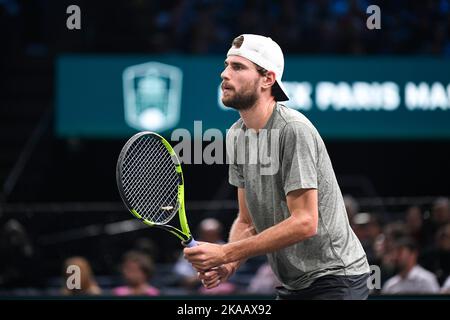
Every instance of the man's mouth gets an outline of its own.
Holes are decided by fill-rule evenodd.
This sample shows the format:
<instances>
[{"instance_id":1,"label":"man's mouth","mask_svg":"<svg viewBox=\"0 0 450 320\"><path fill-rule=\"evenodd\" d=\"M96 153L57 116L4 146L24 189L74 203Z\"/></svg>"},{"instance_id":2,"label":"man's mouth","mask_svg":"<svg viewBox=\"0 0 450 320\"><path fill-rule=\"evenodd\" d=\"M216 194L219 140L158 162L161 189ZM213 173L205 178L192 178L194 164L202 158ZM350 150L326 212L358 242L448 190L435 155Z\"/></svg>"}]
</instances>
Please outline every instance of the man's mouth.
<instances>
[{"instance_id":1,"label":"man's mouth","mask_svg":"<svg viewBox=\"0 0 450 320\"><path fill-rule=\"evenodd\" d=\"M229 85L225 84L222 84L222 91L225 91L223 92L233 90L233 87Z\"/></svg>"}]
</instances>

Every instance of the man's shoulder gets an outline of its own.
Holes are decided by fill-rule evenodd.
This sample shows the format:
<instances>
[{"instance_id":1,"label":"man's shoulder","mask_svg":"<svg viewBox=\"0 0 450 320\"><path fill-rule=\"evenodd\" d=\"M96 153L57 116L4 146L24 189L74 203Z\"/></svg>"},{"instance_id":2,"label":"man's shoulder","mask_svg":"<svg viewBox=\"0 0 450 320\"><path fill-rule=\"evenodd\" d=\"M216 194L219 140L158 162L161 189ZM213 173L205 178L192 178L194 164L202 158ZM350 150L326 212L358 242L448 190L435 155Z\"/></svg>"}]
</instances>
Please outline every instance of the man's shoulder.
<instances>
[{"instance_id":1,"label":"man's shoulder","mask_svg":"<svg viewBox=\"0 0 450 320\"><path fill-rule=\"evenodd\" d=\"M229 129L229 130L242 129L244 124L243 120L244 119L240 118L238 120L233 123Z\"/></svg>"},{"instance_id":2,"label":"man's shoulder","mask_svg":"<svg viewBox=\"0 0 450 320\"><path fill-rule=\"evenodd\" d=\"M232 143L233 141L236 142L235 140L238 136L239 137L240 132L244 129L245 126L243 121L242 118L239 118L238 120L234 122L232 126L226 131L226 139L227 143Z\"/></svg>"},{"instance_id":3,"label":"man's shoulder","mask_svg":"<svg viewBox=\"0 0 450 320\"><path fill-rule=\"evenodd\" d=\"M320 140L320 135L318 131L308 118L298 111L284 106L280 104L277 110L278 114L278 118L273 128L280 129L280 136L282 139L292 137L298 137L309 138L313 140Z\"/></svg>"},{"instance_id":4,"label":"man's shoulder","mask_svg":"<svg viewBox=\"0 0 450 320\"><path fill-rule=\"evenodd\" d=\"M278 115L276 123L276 126L283 129L296 128L303 128L311 130L316 131L316 129L309 119L304 115L300 112L291 108L287 107L282 104L278 104L277 111Z\"/></svg>"}]
</instances>

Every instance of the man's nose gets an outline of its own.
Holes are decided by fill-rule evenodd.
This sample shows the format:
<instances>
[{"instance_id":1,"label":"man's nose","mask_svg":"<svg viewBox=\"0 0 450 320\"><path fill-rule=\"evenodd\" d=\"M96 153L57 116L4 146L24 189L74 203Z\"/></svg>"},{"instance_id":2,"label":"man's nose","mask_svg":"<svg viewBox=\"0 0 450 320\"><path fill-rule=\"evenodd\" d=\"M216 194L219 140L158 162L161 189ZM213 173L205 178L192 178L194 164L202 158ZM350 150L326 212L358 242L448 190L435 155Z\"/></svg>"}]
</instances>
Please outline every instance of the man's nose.
<instances>
[{"instance_id":1,"label":"man's nose","mask_svg":"<svg viewBox=\"0 0 450 320\"><path fill-rule=\"evenodd\" d=\"M221 76L221 78L225 80L229 80L229 78L228 67L227 67L222 71Z\"/></svg>"}]
</instances>

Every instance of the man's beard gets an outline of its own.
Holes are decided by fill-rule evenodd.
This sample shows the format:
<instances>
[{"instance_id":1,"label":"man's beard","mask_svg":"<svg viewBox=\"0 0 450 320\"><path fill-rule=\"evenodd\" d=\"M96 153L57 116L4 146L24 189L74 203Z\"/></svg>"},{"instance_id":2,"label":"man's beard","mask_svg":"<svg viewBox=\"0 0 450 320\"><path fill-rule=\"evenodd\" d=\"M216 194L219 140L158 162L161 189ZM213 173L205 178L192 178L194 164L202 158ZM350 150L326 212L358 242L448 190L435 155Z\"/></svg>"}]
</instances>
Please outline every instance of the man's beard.
<instances>
[{"instance_id":1,"label":"man's beard","mask_svg":"<svg viewBox=\"0 0 450 320\"><path fill-rule=\"evenodd\" d=\"M225 96L222 97L222 103L226 106L238 110L247 110L254 106L258 100L258 96L256 90L256 82L253 87L246 90L241 90L241 92L235 92L232 97L225 98Z\"/></svg>"}]
</instances>

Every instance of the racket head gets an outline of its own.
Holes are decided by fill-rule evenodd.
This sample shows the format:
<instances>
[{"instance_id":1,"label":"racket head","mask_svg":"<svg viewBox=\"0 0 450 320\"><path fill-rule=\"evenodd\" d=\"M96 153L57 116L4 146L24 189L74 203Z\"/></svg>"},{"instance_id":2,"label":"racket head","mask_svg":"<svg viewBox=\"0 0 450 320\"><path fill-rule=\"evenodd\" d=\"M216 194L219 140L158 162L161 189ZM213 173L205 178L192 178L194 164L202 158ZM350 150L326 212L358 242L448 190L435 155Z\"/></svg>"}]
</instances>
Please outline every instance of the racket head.
<instances>
[{"instance_id":1,"label":"racket head","mask_svg":"<svg viewBox=\"0 0 450 320\"><path fill-rule=\"evenodd\" d=\"M161 136L153 132L146 131L137 133L130 138L123 147L118 158L116 170L116 181L122 200L131 212L145 223L151 226L162 226L168 223L180 209L184 212L184 182L179 160L169 143Z\"/></svg>"}]
</instances>

